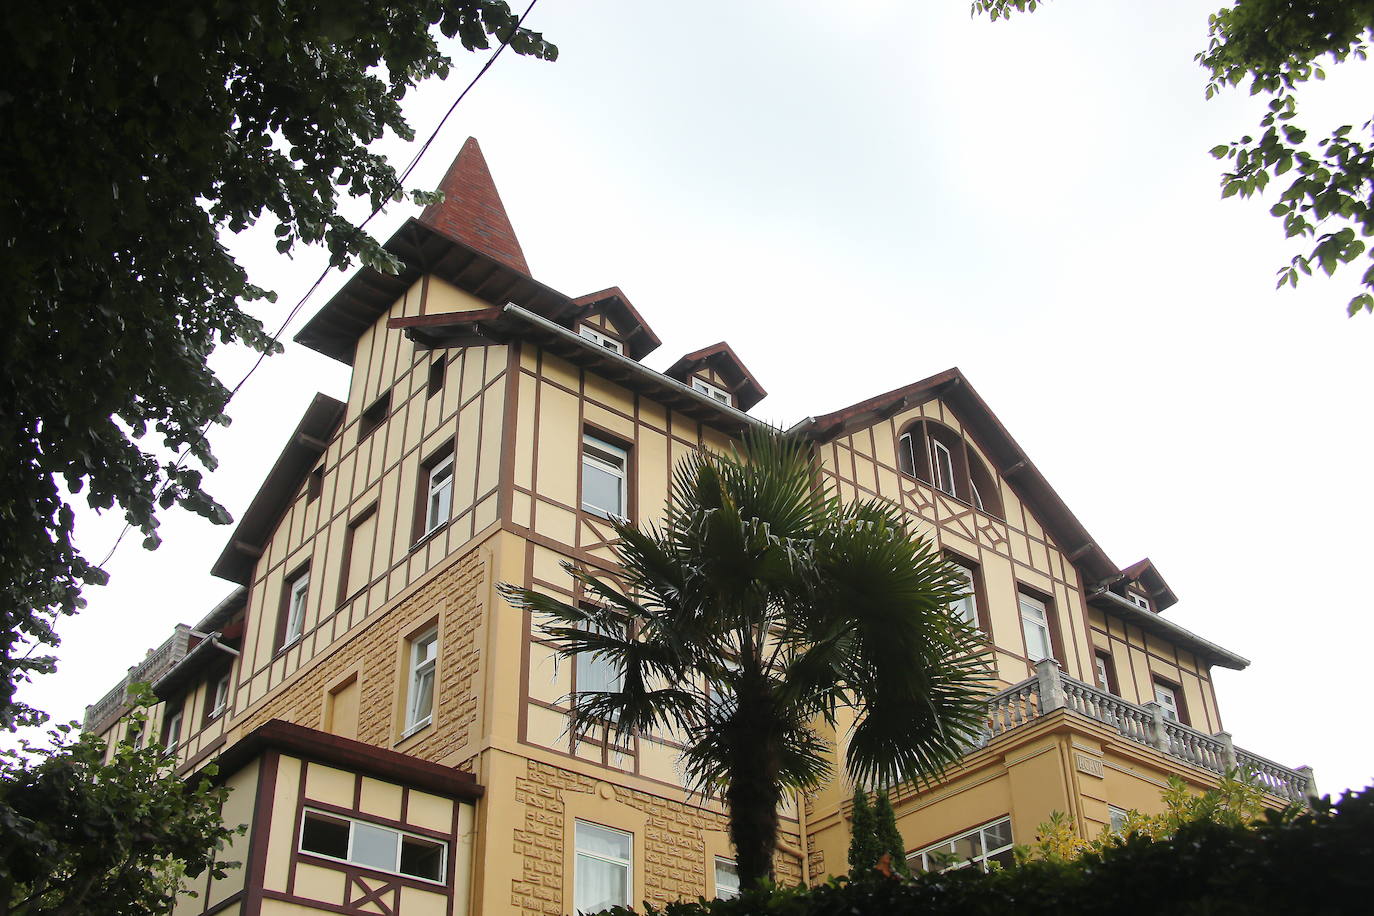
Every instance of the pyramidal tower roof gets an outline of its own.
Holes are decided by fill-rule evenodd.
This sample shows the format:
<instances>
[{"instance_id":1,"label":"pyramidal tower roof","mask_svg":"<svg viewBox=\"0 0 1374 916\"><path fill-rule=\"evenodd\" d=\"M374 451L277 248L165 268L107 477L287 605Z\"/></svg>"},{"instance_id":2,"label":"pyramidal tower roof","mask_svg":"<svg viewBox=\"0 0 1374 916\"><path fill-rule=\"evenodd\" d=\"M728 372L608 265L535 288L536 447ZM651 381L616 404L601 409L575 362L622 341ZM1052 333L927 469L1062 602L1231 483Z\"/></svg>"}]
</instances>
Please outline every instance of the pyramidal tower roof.
<instances>
[{"instance_id":1,"label":"pyramidal tower roof","mask_svg":"<svg viewBox=\"0 0 1374 916\"><path fill-rule=\"evenodd\" d=\"M421 222L527 275L530 270L476 138L469 137L448 169L438 188L445 194L444 202L427 205L420 217Z\"/></svg>"}]
</instances>

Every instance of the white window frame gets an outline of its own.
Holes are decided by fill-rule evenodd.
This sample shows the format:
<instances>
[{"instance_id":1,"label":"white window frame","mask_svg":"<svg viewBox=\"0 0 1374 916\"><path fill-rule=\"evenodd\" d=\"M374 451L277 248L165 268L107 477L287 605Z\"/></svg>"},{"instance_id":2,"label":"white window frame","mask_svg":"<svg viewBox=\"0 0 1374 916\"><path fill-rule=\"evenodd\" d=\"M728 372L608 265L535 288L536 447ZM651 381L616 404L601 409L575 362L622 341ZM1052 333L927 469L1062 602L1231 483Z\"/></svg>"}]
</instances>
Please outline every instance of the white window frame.
<instances>
[{"instance_id":1,"label":"white window frame","mask_svg":"<svg viewBox=\"0 0 1374 916\"><path fill-rule=\"evenodd\" d=\"M1146 597L1136 592L1128 590L1127 597L1138 607L1146 611L1152 611L1150 600Z\"/></svg>"},{"instance_id":2,"label":"white window frame","mask_svg":"<svg viewBox=\"0 0 1374 916\"><path fill-rule=\"evenodd\" d=\"M999 818L913 852L906 857L913 869L919 871L936 871L953 870L973 866L987 872L989 859L999 854L1012 850L1015 844L1011 829L1010 816ZM936 863L932 866L931 854L942 854L953 856L957 842L978 834L980 852L971 858L949 864ZM1007 843L994 848L988 849L987 832L1002 825L1006 826Z\"/></svg>"},{"instance_id":3,"label":"white window frame","mask_svg":"<svg viewBox=\"0 0 1374 916\"><path fill-rule=\"evenodd\" d=\"M932 482L935 487L950 496L956 496L955 487L955 468L951 452L945 444L930 436L931 458L932 467L931 472ZM943 456L945 464L941 465L941 456ZM945 475L946 468L948 472L948 480Z\"/></svg>"},{"instance_id":4,"label":"white window frame","mask_svg":"<svg viewBox=\"0 0 1374 916\"><path fill-rule=\"evenodd\" d=\"M917 477L917 465L915 459L916 453L913 434L909 432L902 434L898 440L898 468L900 472L912 477ZM902 468L902 461L903 453L906 458L908 469Z\"/></svg>"},{"instance_id":5,"label":"white window frame","mask_svg":"<svg viewBox=\"0 0 1374 916\"><path fill-rule=\"evenodd\" d=\"M1054 658L1054 649L1049 617L1049 607L1047 603L1022 592L1018 592L1018 602L1023 633L1028 660L1033 664L1046 658ZM1032 644L1032 628L1038 629L1043 635L1045 654L1035 655L1036 649Z\"/></svg>"},{"instance_id":6,"label":"white window frame","mask_svg":"<svg viewBox=\"0 0 1374 916\"><path fill-rule=\"evenodd\" d=\"M449 842L442 840L338 813L308 807L303 809L298 850L302 853L327 860L344 863L371 870L403 876L412 879L442 886L447 886ZM305 820L312 814L327 819L349 823L348 857L342 858L305 848ZM354 856L355 831L354 826L359 824L381 831L386 831L397 835L395 867L389 869L358 861ZM434 879L400 870L403 842L406 837L441 846L441 857L439 871L441 878Z\"/></svg>"},{"instance_id":7,"label":"white window frame","mask_svg":"<svg viewBox=\"0 0 1374 916\"><path fill-rule=\"evenodd\" d=\"M1182 724L1178 700L1178 689L1171 685L1163 683L1158 680L1153 681L1155 701L1162 708L1164 720Z\"/></svg>"},{"instance_id":8,"label":"white window frame","mask_svg":"<svg viewBox=\"0 0 1374 916\"><path fill-rule=\"evenodd\" d=\"M624 355L623 345L620 341L608 336L587 324L580 324L578 330L579 336L589 340L602 347L618 354Z\"/></svg>"},{"instance_id":9,"label":"white window frame","mask_svg":"<svg viewBox=\"0 0 1374 916\"><path fill-rule=\"evenodd\" d=\"M1108 658L1106 653L1099 651L1094 651L1094 668L1098 683L1097 687L1104 692L1111 694L1112 693L1110 673L1107 668Z\"/></svg>"},{"instance_id":10,"label":"white window frame","mask_svg":"<svg viewBox=\"0 0 1374 916\"><path fill-rule=\"evenodd\" d=\"M629 907L635 898L633 861L634 857L634 833L594 822L575 818L574 827L574 879L573 883L574 913L580 914L585 912L578 899L583 890L576 883L577 863L581 860L624 869L626 898L617 905ZM628 840L629 856L623 859L597 852L585 851L581 848L579 832L584 826L625 836Z\"/></svg>"},{"instance_id":11,"label":"white window frame","mask_svg":"<svg viewBox=\"0 0 1374 916\"><path fill-rule=\"evenodd\" d=\"M580 463L582 478L579 482L582 490L581 510L605 518L628 518L628 473L629 455L627 450L612 444L590 433L583 433ZM585 475L589 467L619 479L619 512L611 512L608 508L588 503L585 490Z\"/></svg>"},{"instance_id":12,"label":"white window frame","mask_svg":"<svg viewBox=\"0 0 1374 916\"><path fill-rule=\"evenodd\" d=\"M1128 819L1129 813L1127 810L1108 804L1109 821L1108 826L1112 833L1120 835L1124 830Z\"/></svg>"},{"instance_id":13,"label":"white window frame","mask_svg":"<svg viewBox=\"0 0 1374 916\"><path fill-rule=\"evenodd\" d=\"M165 727L167 741L165 751L170 752L175 751L180 743L180 734L182 729L184 714L184 707L179 707L169 715Z\"/></svg>"},{"instance_id":14,"label":"white window frame","mask_svg":"<svg viewBox=\"0 0 1374 916\"><path fill-rule=\"evenodd\" d=\"M723 856L715 856L713 863L713 882L716 899L732 899L739 896L740 888L738 871L736 861ZM720 878L722 865L726 866L734 873L734 884L722 885Z\"/></svg>"},{"instance_id":15,"label":"white window frame","mask_svg":"<svg viewBox=\"0 0 1374 916\"><path fill-rule=\"evenodd\" d=\"M985 511L984 504L976 484L972 481L972 476L970 473L970 479L969 483L972 497L973 504L977 509Z\"/></svg>"},{"instance_id":16,"label":"white window frame","mask_svg":"<svg viewBox=\"0 0 1374 916\"><path fill-rule=\"evenodd\" d=\"M964 597L953 602L949 605L951 612L975 628L980 628L979 611L975 581L975 572L961 561L952 559L951 563L962 573L967 589L967 593Z\"/></svg>"},{"instance_id":17,"label":"white window frame","mask_svg":"<svg viewBox=\"0 0 1374 916\"><path fill-rule=\"evenodd\" d=\"M303 636L307 602L309 595L310 573L308 568L291 581L288 602L288 615L282 648L292 645Z\"/></svg>"},{"instance_id":18,"label":"white window frame","mask_svg":"<svg viewBox=\"0 0 1374 916\"><path fill-rule=\"evenodd\" d=\"M406 725L402 737L408 737L432 722L434 707L437 700L437 680L438 632L437 627L428 630L409 641L408 688L406 703ZM419 705L425 678L429 678L429 700L428 709L421 711ZM433 651L423 651L431 647Z\"/></svg>"},{"instance_id":19,"label":"white window frame","mask_svg":"<svg viewBox=\"0 0 1374 916\"><path fill-rule=\"evenodd\" d=\"M208 718L212 720L218 718L224 714L227 708L232 672L226 672L217 679L213 688L213 702Z\"/></svg>"},{"instance_id":20,"label":"white window frame","mask_svg":"<svg viewBox=\"0 0 1374 916\"><path fill-rule=\"evenodd\" d=\"M697 376L693 376L691 380L692 388L728 406L734 406L733 396L725 390Z\"/></svg>"},{"instance_id":21,"label":"white window frame","mask_svg":"<svg viewBox=\"0 0 1374 916\"><path fill-rule=\"evenodd\" d=\"M422 536L427 536L449 521L452 512L454 479L454 455L450 453L428 469L425 509L425 524Z\"/></svg>"}]
</instances>

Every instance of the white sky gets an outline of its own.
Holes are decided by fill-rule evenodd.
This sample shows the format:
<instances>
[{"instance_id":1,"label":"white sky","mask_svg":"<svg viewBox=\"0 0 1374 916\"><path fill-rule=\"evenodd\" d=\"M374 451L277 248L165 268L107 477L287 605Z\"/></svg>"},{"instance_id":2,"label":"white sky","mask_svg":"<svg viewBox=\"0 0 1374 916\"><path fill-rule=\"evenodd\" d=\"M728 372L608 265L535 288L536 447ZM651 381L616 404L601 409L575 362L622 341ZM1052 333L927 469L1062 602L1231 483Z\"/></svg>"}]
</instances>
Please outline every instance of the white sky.
<instances>
[{"instance_id":1,"label":"white sky","mask_svg":"<svg viewBox=\"0 0 1374 916\"><path fill-rule=\"evenodd\" d=\"M1217 0L1060 0L1009 23L970 19L965 0L660 4L610 0L543 0L529 22L561 46L554 65L505 54L457 111L411 183L432 188L467 135L478 137L536 278L572 296L619 284L666 343L645 362L661 370L680 354L727 338L771 394L753 413L788 425L958 365L1118 565L1150 555L1181 599L1170 618L1254 661L1246 672L1216 671L1222 716L1238 745L1287 765L1312 764L1324 792L1368 784L1374 774L1364 692L1374 629L1367 565L1374 494L1368 400L1374 387L1374 316L1344 317L1357 273L1275 292L1274 273L1291 252L1265 202L1220 201L1211 147L1255 128L1262 103L1238 92L1204 103L1204 72L1193 63ZM230 533L182 513L166 515L163 548L148 554L130 536L111 565L112 585L89 592L90 608L62 625L61 671L21 695L60 718L77 717L178 622L194 623L232 588L207 572ZM221 466L208 485L236 516L245 508L315 390L344 397L348 369L293 344L269 361L230 408L235 424L212 435ZM1303 92L1304 123L1314 129L1369 118L1374 66L1346 64ZM317 254L280 259L262 237L234 242L258 283L279 290L283 305L258 310L273 328L323 265ZM457 50L454 75L415 94L407 110L422 137L484 59ZM83 546L97 560L110 548L118 520L83 518ZM215 363L229 384L248 366L244 353L220 353ZM345 278L336 272L291 328L292 334ZM382 239L414 209L398 206L375 223ZM386 148L400 166L414 150L397 142Z\"/></svg>"}]
</instances>

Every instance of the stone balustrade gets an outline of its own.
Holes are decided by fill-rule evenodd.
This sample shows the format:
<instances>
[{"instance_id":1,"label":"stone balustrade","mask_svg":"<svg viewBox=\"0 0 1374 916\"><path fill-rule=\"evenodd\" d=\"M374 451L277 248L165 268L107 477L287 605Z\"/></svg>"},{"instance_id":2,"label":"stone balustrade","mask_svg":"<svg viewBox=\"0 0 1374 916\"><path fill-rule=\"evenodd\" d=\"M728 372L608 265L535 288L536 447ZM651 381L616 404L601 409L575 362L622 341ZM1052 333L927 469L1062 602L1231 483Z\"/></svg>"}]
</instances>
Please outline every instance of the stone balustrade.
<instances>
[{"instance_id":1,"label":"stone balustrade","mask_svg":"<svg viewBox=\"0 0 1374 916\"><path fill-rule=\"evenodd\" d=\"M1233 769L1249 774L1262 789L1278 798L1301 802L1317 793L1311 768L1290 769L1267 759L1235 747L1226 731L1211 736L1178 722L1166 719L1159 703L1133 704L1091 685L1063 674L1055 660L1047 659L1037 663L1035 676L992 695L988 701L987 736L989 740L1062 707L1114 728L1122 736L1219 775Z\"/></svg>"},{"instance_id":2,"label":"stone balustrade","mask_svg":"<svg viewBox=\"0 0 1374 916\"><path fill-rule=\"evenodd\" d=\"M128 669L128 673L119 683L97 702L87 707L82 730L99 733L124 714L127 708L130 686L136 683L152 683L164 674L178 661L187 654L191 630L185 625L177 625L173 635L155 650L151 650L144 660Z\"/></svg>"}]
</instances>

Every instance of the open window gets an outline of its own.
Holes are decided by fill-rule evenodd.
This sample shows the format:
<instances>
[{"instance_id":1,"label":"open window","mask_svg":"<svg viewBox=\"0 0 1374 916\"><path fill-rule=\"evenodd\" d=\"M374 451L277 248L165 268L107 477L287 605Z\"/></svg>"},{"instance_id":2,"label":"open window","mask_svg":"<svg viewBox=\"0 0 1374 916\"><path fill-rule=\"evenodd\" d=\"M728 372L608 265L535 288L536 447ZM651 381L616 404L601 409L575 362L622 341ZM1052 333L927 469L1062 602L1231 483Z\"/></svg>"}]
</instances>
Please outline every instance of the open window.
<instances>
[{"instance_id":1,"label":"open window","mask_svg":"<svg viewBox=\"0 0 1374 916\"><path fill-rule=\"evenodd\" d=\"M385 422L389 415L391 404L391 391L388 390L373 402L361 415L358 428L358 443L363 442Z\"/></svg>"},{"instance_id":2,"label":"open window","mask_svg":"<svg viewBox=\"0 0 1374 916\"><path fill-rule=\"evenodd\" d=\"M403 736L409 736L432 722L433 715L437 668L438 628L430 628L408 641L408 669L405 725Z\"/></svg>"},{"instance_id":3,"label":"open window","mask_svg":"<svg viewBox=\"0 0 1374 916\"><path fill-rule=\"evenodd\" d=\"M362 867L437 883L445 882L448 843L406 831L337 814L308 808L303 812L299 849L303 853Z\"/></svg>"},{"instance_id":4,"label":"open window","mask_svg":"<svg viewBox=\"0 0 1374 916\"><path fill-rule=\"evenodd\" d=\"M972 447L954 430L932 420L920 419L906 426L898 437L897 449L898 467L901 473L924 481L945 494L998 517L1003 515L1000 491L995 478Z\"/></svg>"}]
</instances>

